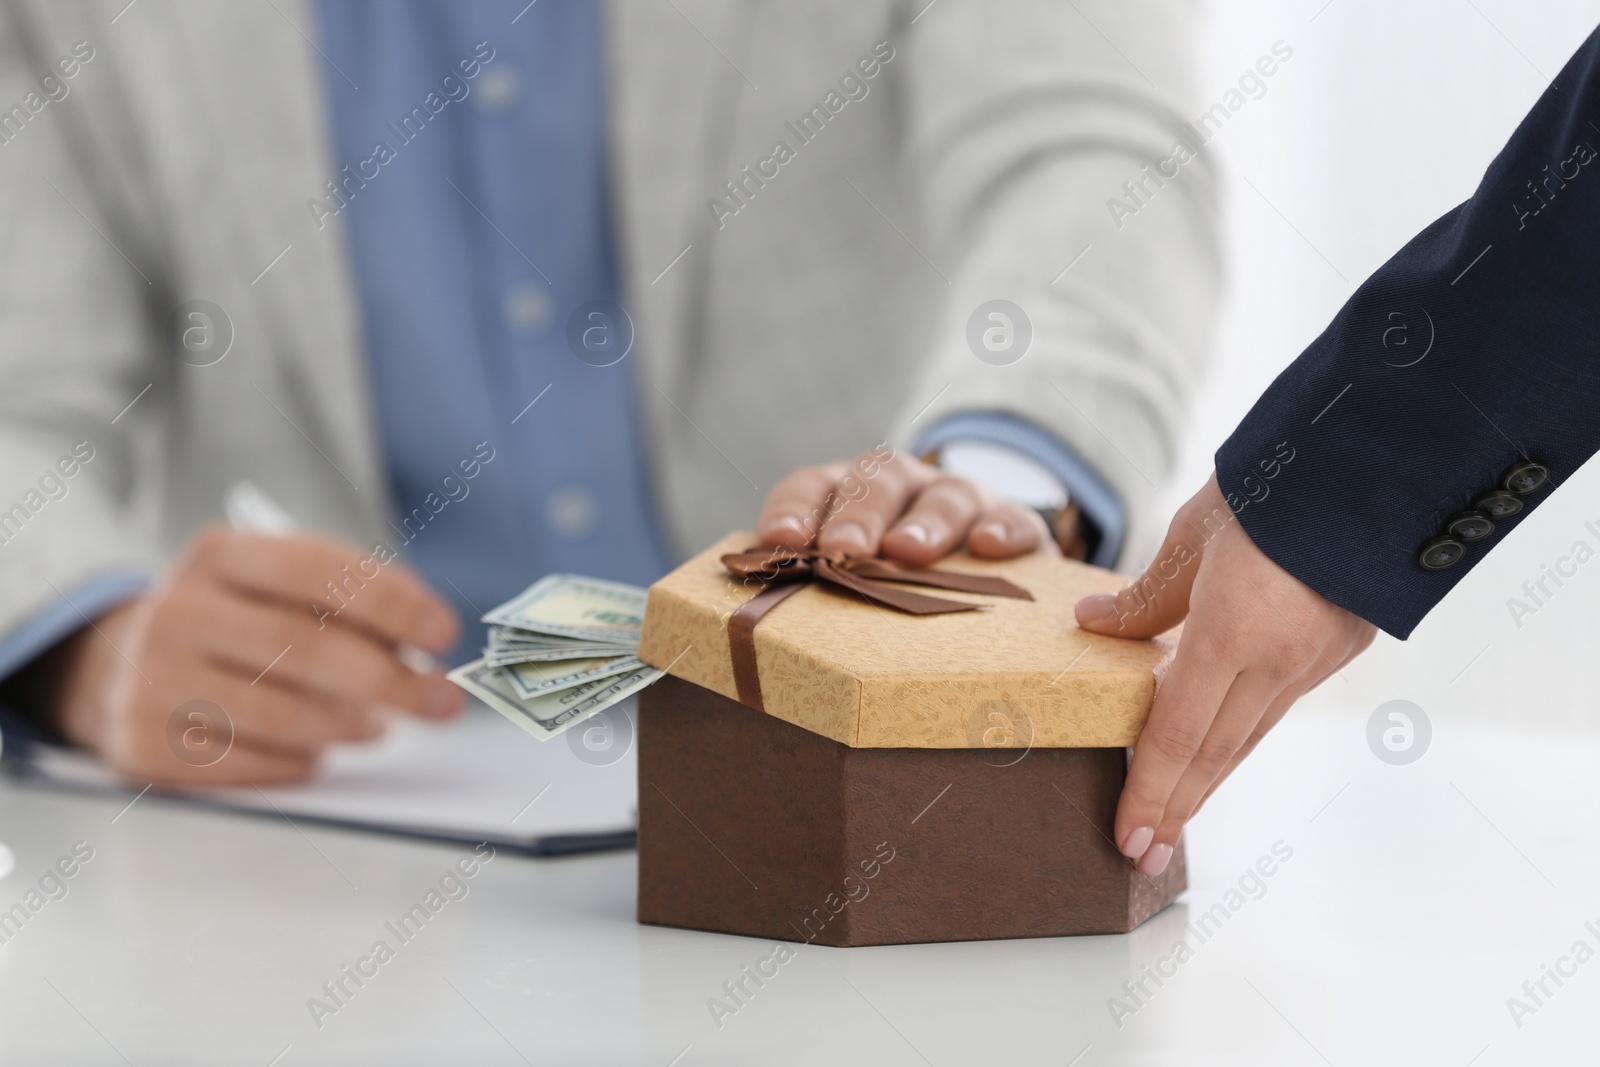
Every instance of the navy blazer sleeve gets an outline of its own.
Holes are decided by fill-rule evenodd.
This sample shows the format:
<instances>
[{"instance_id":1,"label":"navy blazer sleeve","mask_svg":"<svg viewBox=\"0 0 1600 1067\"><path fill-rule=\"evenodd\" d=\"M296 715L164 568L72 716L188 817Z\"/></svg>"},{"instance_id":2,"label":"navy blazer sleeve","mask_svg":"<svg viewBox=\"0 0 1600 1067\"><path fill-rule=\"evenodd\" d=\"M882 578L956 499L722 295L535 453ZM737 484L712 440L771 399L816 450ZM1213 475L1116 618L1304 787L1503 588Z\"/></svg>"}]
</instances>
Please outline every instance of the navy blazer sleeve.
<instances>
[{"instance_id":1,"label":"navy blazer sleeve","mask_svg":"<svg viewBox=\"0 0 1600 1067\"><path fill-rule=\"evenodd\" d=\"M1362 285L1324 332L1274 382L1214 456L1219 485L1245 530L1270 558L1326 598L1402 639L1512 527L1600 448L1600 34L1598 29L1566 65L1489 167L1473 196L1422 231Z\"/></svg>"}]
</instances>

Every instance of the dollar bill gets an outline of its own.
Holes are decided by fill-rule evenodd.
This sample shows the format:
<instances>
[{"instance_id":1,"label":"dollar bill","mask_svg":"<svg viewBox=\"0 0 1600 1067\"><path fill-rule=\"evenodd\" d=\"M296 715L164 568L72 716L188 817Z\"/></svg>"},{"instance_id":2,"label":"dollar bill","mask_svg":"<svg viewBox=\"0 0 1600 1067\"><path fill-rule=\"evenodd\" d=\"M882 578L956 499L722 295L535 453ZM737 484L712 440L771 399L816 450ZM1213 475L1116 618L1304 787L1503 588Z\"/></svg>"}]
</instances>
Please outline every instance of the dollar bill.
<instances>
[{"instance_id":1,"label":"dollar bill","mask_svg":"<svg viewBox=\"0 0 1600 1067\"><path fill-rule=\"evenodd\" d=\"M512 627L499 626L490 628L487 647L564 648L597 643L596 639L561 637L537 633ZM627 643L621 638L607 638L606 643Z\"/></svg>"},{"instance_id":2,"label":"dollar bill","mask_svg":"<svg viewBox=\"0 0 1600 1067\"><path fill-rule=\"evenodd\" d=\"M521 594L483 616L483 621L543 635L636 645L641 631L646 597L644 590L628 585L572 575L556 574L540 579Z\"/></svg>"},{"instance_id":3,"label":"dollar bill","mask_svg":"<svg viewBox=\"0 0 1600 1067\"><path fill-rule=\"evenodd\" d=\"M629 672L643 666L642 662L632 655L553 663L525 663L504 667L504 675L522 699L530 699L551 691L574 688L589 682Z\"/></svg>"},{"instance_id":4,"label":"dollar bill","mask_svg":"<svg viewBox=\"0 0 1600 1067\"><path fill-rule=\"evenodd\" d=\"M526 699L519 697L502 669L492 668L479 659L451 671L448 678L540 740L548 740L595 713L613 705L653 683L664 673L647 665L625 673Z\"/></svg>"},{"instance_id":5,"label":"dollar bill","mask_svg":"<svg viewBox=\"0 0 1600 1067\"><path fill-rule=\"evenodd\" d=\"M483 657L449 673L450 679L541 740L546 740L585 718L628 697L658 679L663 672L647 666L637 658L646 590L617 583L571 575L550 575L483 617L490 626Z\"/></svg>"},{"instance_id":6,"label":"dollar bill","mask_svg":"<svg viewBox=\"0 0 1600 1067\"><path fill-rule=\"evenodd\" d=\"M510 627L491 627L486 647L493 649L526 649L535 650L548 649L555 650L579 647L632 647L638 643L634 638L611 638L603 639L558 637L538 634Z\"/></svg>"},{"instance_id":7,"label":"dollar bill","mask_svg":"<svg viewBox=\"0 0 1600 1067\"><path fill-rule=\"evenodd\" d=\"M608 658L632 655L638 650L634 647L588 646L577 646L570 648L546 649L524 649L513 647L491 646L484 651L484 659L488 665L497 667L523 663L544 663L588 659L599 657Z\"/></svg>"},{"instance_id":8,"label":"dollar bill","mask_svg":"<svg viewBox=\"0 0 1600 1067\"><path fill-rule=\"evenodd\" d=\"M506 626L490 627L484 658L492 666L504 666L516 663L546 662L632 655L637 649L637 641L610 640L603 642L587 639L550 636Z\"/></svg>"}]
</instances>

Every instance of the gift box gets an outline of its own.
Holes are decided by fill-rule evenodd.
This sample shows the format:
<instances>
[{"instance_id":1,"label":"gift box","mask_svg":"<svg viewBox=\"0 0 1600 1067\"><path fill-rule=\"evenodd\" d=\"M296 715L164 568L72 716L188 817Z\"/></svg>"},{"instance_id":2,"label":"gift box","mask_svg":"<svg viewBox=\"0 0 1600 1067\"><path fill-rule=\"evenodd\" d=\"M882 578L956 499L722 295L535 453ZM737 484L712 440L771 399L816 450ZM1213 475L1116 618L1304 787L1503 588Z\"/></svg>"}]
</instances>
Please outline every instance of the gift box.
<instances>
[{"instance_id":1,"label":"gift box","mask_svg":"<svg viewBox=\"0 0 1600 1067\"><path fill-rule=\"evenodd\" d=\"M1108 933L1130 931L1171 902L1186 886L1182 843L1162 876L1147 878L1113 846L1113 820L1130 752L1151 706L1157 666L1170 655L1175 635L1146 642L1083 633L1073 621L1073 604L1084 595L1120 588L1118 575L1069 560L1039 554L1001 563L958 555L934 565L932 576L883 563L746 554L754 536L735 533L650 587L639 657L668 674L638 700L640 922L841 946Z\"/></svg>"}]
</instances>

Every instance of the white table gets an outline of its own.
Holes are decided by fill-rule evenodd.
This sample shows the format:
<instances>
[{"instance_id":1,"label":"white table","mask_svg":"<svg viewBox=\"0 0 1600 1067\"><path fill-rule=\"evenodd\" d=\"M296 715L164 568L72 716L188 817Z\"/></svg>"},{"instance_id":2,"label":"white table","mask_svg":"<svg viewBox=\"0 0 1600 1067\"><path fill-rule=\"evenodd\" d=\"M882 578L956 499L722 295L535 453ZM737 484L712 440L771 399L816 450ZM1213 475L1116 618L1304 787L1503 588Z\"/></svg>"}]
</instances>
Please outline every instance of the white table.
<instances>
[{"instance_id":1,"label":"white table","mask_svg":"<svg viewBox=\"0 0 1600 1067\"><path fill-rule=\"evenodd\" d=\"M361 987L318 1029L306 1001L363 955L464 850L194 811L145 798L119 814L119 803L0 788L0 837L16 851L18 869L0 882L0 908L9 908L79 839L95 850L61 899L45 905L0 952L0 1062L7 1064L520 1064L1054 1064L1480 1064L1592 1062L1600 958L1586 963L1517 1028L1505 1002L1581 938L1600 950L1600 858L1600 750L1585 742L1457 725L1436 711L1432 747L1417 764L1387 766L1366 748L1366 708L1297 711L1205 813L1191 834L1191 888L1184 900L1129 936L838 950L808 945L719 1029L706 1001L772 946L757 940L636 925L632 852L553 861L498 856ZM1203 943L1187 929L1280 840L1294 854ZM1107 1002L1187 935L1194 953L1118 1029Z\"/></svg>"}]
</instances>

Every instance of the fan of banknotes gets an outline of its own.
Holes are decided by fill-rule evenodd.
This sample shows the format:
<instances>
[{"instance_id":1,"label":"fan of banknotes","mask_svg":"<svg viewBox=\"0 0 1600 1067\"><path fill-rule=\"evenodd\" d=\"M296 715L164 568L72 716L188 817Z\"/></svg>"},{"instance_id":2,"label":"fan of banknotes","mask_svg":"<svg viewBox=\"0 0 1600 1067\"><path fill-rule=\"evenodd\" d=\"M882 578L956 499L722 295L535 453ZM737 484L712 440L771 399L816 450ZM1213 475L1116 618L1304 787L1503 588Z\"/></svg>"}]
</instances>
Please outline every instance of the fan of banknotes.
<instances>
[{"instance_id":1,"label":"fan of banknotes","mask_svg":"<svg viewBox=\"0 0 1600 1067\"><path fill-rule=\"evenodd\" d=\"M483 656L452 671L447 677L543 741L654 683L664 672L646 665L637 657L647 591L633 586L573 575L557 574L544 577L515 598L485 614L482 621L491 624Z\"/></svg>"}]
</instances>

